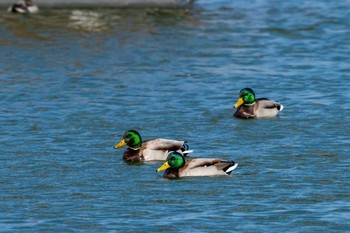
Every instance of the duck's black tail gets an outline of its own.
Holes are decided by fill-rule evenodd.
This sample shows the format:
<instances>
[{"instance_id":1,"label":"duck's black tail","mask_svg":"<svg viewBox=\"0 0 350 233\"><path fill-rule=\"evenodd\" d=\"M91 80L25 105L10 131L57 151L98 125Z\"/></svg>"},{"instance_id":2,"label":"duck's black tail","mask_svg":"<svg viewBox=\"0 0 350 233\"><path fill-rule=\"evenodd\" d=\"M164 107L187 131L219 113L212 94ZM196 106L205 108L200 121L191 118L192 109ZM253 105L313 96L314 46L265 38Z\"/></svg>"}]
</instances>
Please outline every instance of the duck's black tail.
<instances>
[{"instance_id":1,"label":"duck's black tail","mask_svg":"<svg viewBox=\"0 0 350 233\"><path fill-rule=\"evenodd\" d=\"M224 162L227 164L224 168L221 169L227 174L230 175L233 170L238 166L238 163L236 163L233 161L221 161Z\"/></svg>"},{"instance_id":2,"label":"duck's black tail","mask_svg":"<svg viewBox=\"0 0 350 233\"><path fill-rule=\"evenodd\" d=\"M186 156L193 151L189 150L189 146L186 141L185 143L184 141L184 143L180 150L181 150L183 155Z\"/></svg>"}]
</instances>

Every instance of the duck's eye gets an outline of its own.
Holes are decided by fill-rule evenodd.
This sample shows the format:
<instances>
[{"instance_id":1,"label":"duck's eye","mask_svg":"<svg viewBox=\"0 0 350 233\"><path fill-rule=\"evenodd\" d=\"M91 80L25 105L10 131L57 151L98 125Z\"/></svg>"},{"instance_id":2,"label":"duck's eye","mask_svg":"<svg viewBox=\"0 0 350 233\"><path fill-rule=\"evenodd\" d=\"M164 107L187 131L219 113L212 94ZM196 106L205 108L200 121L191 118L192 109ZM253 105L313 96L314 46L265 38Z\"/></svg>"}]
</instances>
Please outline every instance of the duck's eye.
<instances>
[{"instance_id":1,"label":"duck's eye","mask_svg":"<svg viewBox=\"0 0 350 233\"><path fill-rule=\"evenodd\" d=\"M132 136L131 135L127 135L125 138L125 141L129 142L133 142L134 141Z\"/></svg>"}]
</instances>

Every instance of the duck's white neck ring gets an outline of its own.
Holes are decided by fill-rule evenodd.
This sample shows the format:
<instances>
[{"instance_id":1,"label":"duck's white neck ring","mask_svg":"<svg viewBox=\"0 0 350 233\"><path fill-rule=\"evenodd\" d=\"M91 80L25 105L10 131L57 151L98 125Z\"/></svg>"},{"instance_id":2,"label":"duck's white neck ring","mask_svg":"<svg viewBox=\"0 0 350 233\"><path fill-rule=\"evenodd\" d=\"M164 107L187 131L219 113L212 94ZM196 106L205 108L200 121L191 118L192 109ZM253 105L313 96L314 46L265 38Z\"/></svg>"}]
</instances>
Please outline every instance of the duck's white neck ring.
<instances>
[{"instance_id":1,"label":"duck's white neck ring","mask_svg":"<svg viewBox=\"0 0 350 233\"><path fill-rule=\"evenodd\" d=\"M244 104L247 106L251 106L255 105L255 101L251 104Z\"/></svg>"}]
</instances>

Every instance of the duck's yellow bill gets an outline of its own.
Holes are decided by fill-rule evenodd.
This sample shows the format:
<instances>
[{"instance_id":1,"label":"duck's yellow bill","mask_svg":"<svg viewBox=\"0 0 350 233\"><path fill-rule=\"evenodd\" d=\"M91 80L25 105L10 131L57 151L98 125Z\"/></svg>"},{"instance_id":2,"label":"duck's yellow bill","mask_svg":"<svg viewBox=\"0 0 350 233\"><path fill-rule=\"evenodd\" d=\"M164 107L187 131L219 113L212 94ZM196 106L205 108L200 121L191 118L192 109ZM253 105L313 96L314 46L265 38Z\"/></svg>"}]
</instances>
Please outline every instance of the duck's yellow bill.
<instances>
[{"instance_id":1,"label":"duck's yellow bill","mask_svg":"<svg viewBox=\"0 0 350 233\"><path fill-rule=\"evenodd\" d=\"M242 97L240 97L237 101L234 106L236 108L242 105L244 102Z\"/></svg>"},{"instance_id":2,"label":"duck's yellow bill","mask_svg":"<svg viewBox=\"0 0 350 233\"><path fill-rule=\"evenodd\" d=\"M123 138L122 140L112 148L116 149L122 147L126 145L127 145L127 144Z\"/></svg>"},{"instance_id":3,"label":"duck's yellow bill","mask_svg":"<svg viewBox=\"0 0 350 233\"><path fill-rule=\"evenodd\" d=\"M169 168L170 168L170 166L168 162L165 162L165 163L155 171L159 172L165 170Z\"/></svg>"}]
</instances>

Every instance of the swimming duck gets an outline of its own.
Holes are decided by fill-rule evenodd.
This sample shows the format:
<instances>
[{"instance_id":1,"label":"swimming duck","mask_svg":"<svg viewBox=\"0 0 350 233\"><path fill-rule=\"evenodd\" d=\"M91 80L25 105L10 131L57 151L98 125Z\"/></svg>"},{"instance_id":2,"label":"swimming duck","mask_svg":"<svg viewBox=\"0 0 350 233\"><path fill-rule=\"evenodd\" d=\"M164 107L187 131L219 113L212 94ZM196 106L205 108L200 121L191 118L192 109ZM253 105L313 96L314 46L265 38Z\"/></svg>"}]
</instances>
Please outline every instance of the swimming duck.
<instances>
[{"instance_id":1,"label":"swimming duck","mask_svg":"<svg viewBox=\"0 0 350 233\"><path fill-rule=\"evenodd\" d=\"M277 116L279 112L283 110L283 106L279 103L272 100L270 100L266 98L261 98L257 99L256 100L254 91L250 88L243 88L240 92L239 98L233 107L238 108L234 114L235 117L240 118L256 118L269 117L273 117Z\"/></svg>"},{"instance_id":2,"label":"swimming duck","mask_svg":"<svg viewBox=\"0 0 350 233\"><path fill-rule=\"evenodd\" d=\"M180 153L171 151L168 155L167 160L162 166L157 169L157 172L165 170L163 177L168 178L174 178L190 176L225 176L229 174L239 165L233 161L226 161L221 159L215 158L191 158L185 157Z\"/></svg>"},{"instance_id":3,"label":"swimming duck","mask_svg":"<svg viewBox=\"0 0 350 233\"><path fill-rule=\"evenodd\" d=\"M39 8L35 5L33 4L32 0L21 0L19 1L8 8L8 12L17 13L35 13L39 11Z\"/></svg>"},{"instance_id":4,"label":"swimming duck","mask_svg":"<svg viewBox=\"0 0 350 233\"><path fill-rule=\"evenodd\" d=\"M142 141L140 134L134 130L129 130L124 133L122 140L114 146L114 150L127 145L128 147L123 154L123 159L130 162L137 162L157 160L166 160L169 151L178 151L185 155L191 152L188 148L188 146L185 141L174 140L158 138L145 141Z\"/></svg>"}]
</instances>

